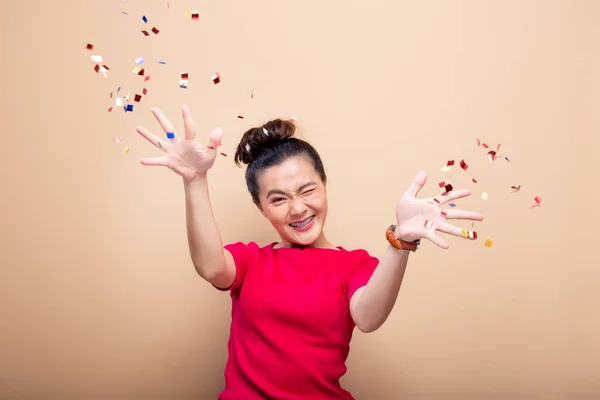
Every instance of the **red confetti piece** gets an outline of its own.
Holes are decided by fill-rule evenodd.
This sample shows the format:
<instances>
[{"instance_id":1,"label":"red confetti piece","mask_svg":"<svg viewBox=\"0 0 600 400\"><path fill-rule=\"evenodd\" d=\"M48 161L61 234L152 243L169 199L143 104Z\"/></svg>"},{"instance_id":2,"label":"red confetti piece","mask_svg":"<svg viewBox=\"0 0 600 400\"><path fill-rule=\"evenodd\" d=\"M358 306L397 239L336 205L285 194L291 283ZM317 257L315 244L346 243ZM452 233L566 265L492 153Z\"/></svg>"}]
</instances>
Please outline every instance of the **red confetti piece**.
<instances>
[{"instance_id":1,"label":"red confetti piece","mask_svg":"<svg viewBox=\"0 0 600 400\"><path fill-rule=\"evenodd\" d=\"M94 45L93 44L89 44L89 42L86 46L86 50L89 50L90 51L94 49Z\"/></svg>"},{"instance_id":2,"label":"red confetti piece","mask_svg":"<svg viewBox=\"0 0 600 400\"><path fill-rule=\"evenodd\" d=\"M519 186L511 186L511 189L514 191L511 193L515 193L520 190L521 186L522 185L517 185Z\"/></svg>"},{"instance_id":3,"label":"red confetti piece","mask_svg":"<svg viewBox=\"0 0 600 400\"><path fill-rule=\"evenodd\" d=\"M98 73L100 69L100 66L99 65L95 65L94 68L95 72L96 72Z\"/></svg>"},{"instance_id":4,"label":"red confetti piece","mask_svg":"<svg viewBox=\"0 0 600 400\"><path fill-rule=\"evenodd\" d=\"M468 166L463 159L462 161L461 159L460 163L460 167L464 170L466 171L468 168Z\"/></svg>"},{"instance_id":5,"label":"red confetti piece","mask_svg":"<svg viewBox=\"0 0 600 400\"><path fill-rule=\"evenodd\" d=\"M441 211L441 219L445 220L447 217L447 213L445 211Z\"/></svg>"},{"instance_id":6,"label":"red confetti piece","mask_svg":"<svg viewBox=\"0 0 600 400\"><path fill-rule=\"evenodd\" d=\"M113 97L113 92L110 92L109 97L110 98L112 99Z\"/></svg>"},{"instance_id":7,"label":"red confetti piece","mask_svg":"<svg viewBox=\"0 0 600 400\"><path fill-rule=\"evenodd\" d=\"M539 196L535 196L533 200L536 204L532 205L531 208L537 207L541 207L541 198Z\"/></svg>"},{"instance_id":8,"label":"red confetti piece","mask_svg":"<svg viewBox=\"0 0 600 400\"><path fill-rule=\"evenodd\" d=\"M158 34L159 32L160 31L156 28L154 27L153 26L152 31L154 34Z\"/></svg>"},{"instance_id":9,"label":"red confetti piece","mask_svg":"<svg viewBox=\"0 0 600 400\"><path fill-rule=\"evenodd\" d=\"M291 117L290 116L289 121L294 122L298 121L297 120L297 118L293 117Z\"/></svg>"},{"instance_id":10,"label":"red confetti piece","mask_svg":"<svg viewBox=\"0 0 600 400\"><path fill-rule=\"evenodd\" d=\"M489 157L491 163L492 162L496 159L496 156L497 152L492 150L487 153Z\"/></svg>"},{"instance_id":11,"label":"red confetti piece","mask_svg":"<svg viewBox=\"0 0 600 400\"><path fill-rule=\"evenodd\" d=\"M427 229L431 228L431 227L433 224L433 222L428 220L426 220L424 224L424 227Z\"/></svg>"},{"instance_id":12,"label":"red confetti piece","mask_svg":"<svg viewBox=\"0 0 600 400\"><path fill-rule=\"evenodd\" d=\"M151 78L151 76L147 76L144 78L144 82L149 81Z\"/></svg>"},{"instance_id":13,"label":"red confetti piece","mask_svg":"<svg viewBox=\"0 0 600 400\"><path fill-rule=\"evenodd\" d=\"M222 152L220 154L226 157L227 157L227 154L226 154Z\"/></svg>"},{"instance_id":14,"label":"red confetti piece","mask_svg":"<svg viewBox=\"0 0 600 400\"><path fill-rule=\"evenodd\" d=\"M476 179L474 178L473 177L472 182L477 184L478 183Z\"/></svg>"},{"instance_id":15,"label":"red confetti piece","mask_svg":"<svg viewBox=\"0 0 600 400\"><path fill-rule=\"evenodd\" d=\"M194 20L199 20L199 13L197 12L192 12L191 15L191 19Z\"/></svg>"},{"instance_id":16,"label":"red confetti piece","mask_svg":"<svg viewBox=\"0 0 600 400\"><path fill-rule=\"evenodd\" d=\"M240 115L238 115L237 118L240 119L244 119L244 117Z\"/></svg>"},{"instance_id":17,"label":"red confetti piece","mask_svg":"<svg viewBox=\"0 0 600 400\"><path fill-rule=\"evenodd\" d=\"M144 35L145 36L149 36L149 33L147 31L143 30L141 31Z\"/></svg>"},{"instance_id":18,"label":"red confetti piece","mask_svg":"<svg viewBox=\"0 0 600 400\"><path fill-rule=\"evenodd\" d=\"M447 193L453 190L453 185L449 182L441 182L440 181L439 186L443 193Z\"/></svg>"},{"instance_id":19,"label":"red confetti piece","mask_svg":"<svg viewBox=\"0 0 600 400\"><path fill-rule=\"evenodd\" d=\"M440 201L436 198L432 199L436 202L434 203L440 204Z\"/></svg>"},{"instance_id":20,"label":"red confetti piece","mask_svg":"<svg viewBox=\"0 0 600 400\"><path fill-rule=\"evenodd\" d=\"M115 106L111 107L108 109L108 112L111 112L117 107Z\"/></svg>"},{"instance_id":21,"label":"red confetti piece","mask_svg":"<svg viewBox=\"0 0 600 400\"><path fill-rule=\"evenodd\" d=\"M446 165L447 166L453 166L455 163L455 161L453 160L449 160Z\"/></svg>"},{"instance_id":22,"label":"red confetti piece","mask_svg":"<svg viewBox=\"0 0 600 400\"><path fill-rule=\"evenodd\" d=\"M254 94L252 91L250 94L250 98L253 99L254 99Z\"/></svg>"},{"instance_id":23,"label":"red confetti piece","mask_svg":"<svg viewBox=\"0 0 600 400\"><path fill-rule=\"evenodd\" d=\"M184 80L188 80L188 73L182 73L181 75L181 79Z\"/></svg>"},{"instance_id":24,"label":"red confetti piece","mask_svg":"<svg viewBox=\"0 0 600 400\"><path fill-rule=\"evenodd\" d=\"M148 91L147 90L146 88L143 88L142 92L144 96L146 96Z\"/></svg>"},{"instance_id":25,"label":"red confetti piece","mask_svg":"<svg viewBox=\"0 0 600 400\"><path fill-rule=\"evenodd\" d=\"M134 99L135 102L139 102L141 100L142 96L138 94L135 94Z\"/></svg>"},{"instance_id":26,"label":"red confetti piece","mask_svg":"<svg viewBox=\"0 0 600 400\"><path fill-rule=\"evenodd\" d=\"M214 84L216 84L220 83L220 76L217 72L216 74L214 74L211 78Z\"/></svg>"},{"instance_id":27,"label":"red confetti piece","mask_svg":"<svg viewBox=\"0 0 600 400\"><path fill-rule=\"evenodd\" d=\"M499 152L500 150L500 148L501 144L498 144L497 147L496 151Z\"/></svg>"},{"instance_id":28,"label":"red confetti piece","mask_svg":"<svg viewBox=\"0 0 600 400\"><path fill-rule=\"evenodd\" d=\"M489 147L487 144L483 143L481 143L479 139L476 139L477 143L477 148L482 147L486 149Z\"/></svg>"}]
</instances>

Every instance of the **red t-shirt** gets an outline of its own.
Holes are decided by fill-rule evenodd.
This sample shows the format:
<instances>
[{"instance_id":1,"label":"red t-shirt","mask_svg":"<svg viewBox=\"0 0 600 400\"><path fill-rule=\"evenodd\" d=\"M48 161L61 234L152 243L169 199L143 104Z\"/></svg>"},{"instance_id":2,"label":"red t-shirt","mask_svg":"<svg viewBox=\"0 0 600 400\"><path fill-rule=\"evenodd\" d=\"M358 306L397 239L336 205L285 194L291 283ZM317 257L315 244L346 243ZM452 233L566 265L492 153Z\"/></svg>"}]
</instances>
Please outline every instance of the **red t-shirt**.
<instances>
[{"instance_id":1,"label":"red t-shirt","mask_svg":"<svg viewBox=\"0 0 600 400\"><path fill-rule=\"evenodd\" d=\"M349 352L349 345L355 325L349 311L350 298L358 288L366 285L378 263L378 259L369 255L365 250L348 251L340 247L336 249L310 248L272 248L275 243L262 247L253 242L246 244L239 242L224 246L234 257L237 273L235 281L229 289L232 299L232 320L228 347L229 355L225 370L226 388L219 395L218 400L292 399L297 400L353 399L350 393L341 388L339 381L346 371L345 362Z\"/></svg>"}]
</instances>

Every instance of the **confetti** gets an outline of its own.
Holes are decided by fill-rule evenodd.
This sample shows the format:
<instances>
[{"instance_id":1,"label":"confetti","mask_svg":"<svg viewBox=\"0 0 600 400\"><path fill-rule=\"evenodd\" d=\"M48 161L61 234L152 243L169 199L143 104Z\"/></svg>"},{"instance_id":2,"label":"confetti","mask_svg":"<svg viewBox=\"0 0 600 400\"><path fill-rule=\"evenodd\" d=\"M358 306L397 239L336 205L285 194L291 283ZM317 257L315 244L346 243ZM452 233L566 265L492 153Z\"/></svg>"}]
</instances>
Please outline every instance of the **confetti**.
<instances>
[{"instance_id":1,"label":"confetti","mask_svg":"<svg viewBox=\"0 0 600 400\"><path fill-rule=\"evenodd\" d=\"M428 229L432 227L433 226L433 222L428 220L426 220L424 224L425 228Z\"/></svg>"},{"instance_id":2,"label":"confetti","mask_svg":"<svg viewBox=\"0 0 600 400\"><path fill-rule=\"evenodd\" d=\"M456 204L454 203L449 203L449 206L452 208L456 207Z\"/></svg>"},{"instance_id":3,"label":"confetti","mask_svg":"<svg viewBox=\"0 0 600 400\"><path fill-rule=\"evenodd\" d=\"M462 235L467 238L475 240L476 238L477 240L477 232L473 231L469 231L461 230Z\"/></svg>"},{"instance_id":4,"label":"confetti","mask_svg":"<svg viewBox=\"0 0 600 400\"><path fill-rule=\"evenodd\" d=\"M97 56L97 55L95 56L91 56L92 61L98 63L102 63L103 61L103 60L102 56Z\"/></svg>"},{"instance_id":5,"label":"confetti","mask_svg":"<svg viewBox=\"0 0 600 400\"><path fill-rule=\"evenodd\" d=\"M191 15L191 19L194 20L199 20L199 13L197 12L192 12Z\"/></svg>"},{"instance_id":6,"label":"confetti","mask_svg":"<svg viewBox=\"0 0 600 400\"><path fill-rule=\"evenodd\" d=\"M539 196L535 196L533 200L535 204L532 205L531 208L537 207L541 207L541 198Z\"/></svg>"},{"instance_id":7,"label":"confetti","mask_svg":"<svg viewBox=\"0 0 600 400\"><path fill-rule=\"evenodd\" d=\"M115 143L119 143L123 140L119 137L115 137L114 139L113 137L113 142Z\"/></svg>"},{"instance_id":8,"label":"confetti","mask_svg":"<svg viewBox=\"0 0 600 400\"><path fill-rule=\"evenodd\" d=\"M159 64L166 65L166 62L164 61L159 61Z\"/></svg>"},{"instance_id":9,"label":"confetti","mask_svg":"<svg viewBox=\"0 0 600 400\"><path fill-rule=\"evenodd\" d=\"M515 193L519 191L521 187L521 185L517 185L519 186L511 186L512 191L513 189L512 193Z\"/></svg>"},{"instance_id":10,"label":"confetti","mask_svg":"<svg viewBox=\"0 0 600 400\"><path fill-rule=\"evenodd\" d=\"M138 94L135 94L134 99L135 102L139 102L140 101L142 96Z\"/></svg>"},{"instance_id":11,"label":"confetti","mask_svg":"<svg viewBox=\"0 0 600 400\"><path fill-rule=\"evenodd\" d=\"M297 118L293 117L291 117L290 116L289 121L294 122L298 121L297 120Z\"/></svg>"},{"instance_id":12,"label":"confetti","mask_svg":"<svg viewBox=\"0 0 600 400\"><path fill-rule=\"evenodd\" d=\"M250 94L250 98L253 99L254 99L254 94L252 91Z\"/></svg>"},{"instance_id":13,"label":"confetti","mask_svg":"<svg viewBox=\"0 0 600 400\"><path fill-rule=\"evenodd\" d=\"M489 157L490 162L493 162L496 158L496 156L497 152L492 150L487 153Z\"/></svg>"},{"instance_id":14,"label":"confetti","mask_svg":"<svg viewBox=\"0 0 600 400\"><path fill-rule=\"evenodd\" d=\"M442 172L448 172L449 170L450 169L446 166L443 166L441 169Z\"/></svg>"},{"instance_id":15,"label":"confetti","mask_svg":"<svg viewBox=\"0 0 600 400\"><path fill-rule=\"evenodd\" d=\"M472 182L477 184L478 183L476 179L474 178L472 178Z\"/></svg>"},{"instance_id":16,"label":"confetti","mask_svg":"<svg viewBox=\"0 0 600 400\"><path fill-rule=\"evenodd\" d=\"M128 16L129 14L125 12L123 12L121 13Z\"/></svg>"},{"instance_id":17,"label":"confetti","mask_svg":"<svg viewBox=\"0 0 600 400\"><path fill-rule=\"evenodd\" d=\"M117 98L115 102L118 107L122 106L122 98Z\"/></svg>"},{"instance_id":18,"label":"confetti","mask_svg":"<svg viewBox=\"0 0 600 400\"><path fill-rule=\"evenodd\" d=\"M151 76L145 76L144 81L145 82L150 80L151 78Z\"/></svg>"},{"instance_id":19,"label":"confetti","mask_svg":"<svg viewBox=\"0 0 600 400\"><path fill-rule=\"evenodd\" d=\"M453 185L450 183L452 182L441 181L438 185L442 192L443 193L447 193L453 190Z\"/></svg>"},{"instance_id":20,"label":"confetti","mask_svg":"<svg viewBox=\"0 0 600 400\"><path fill-rule=\"evenodd\" d=\"M142 19L144 23L148 23L146 22L148 21L146 16L143 16Z\"/></svg>"},{"instance_id":21,"label":"confetti","mask_svg":"<svg viewBox=\"0 0 600 400\"><path fill-rule=\"evenodd\" d=\"M125 153L129 153L130 150L129 147L126 147L125 149Z\"/></svg>"},{"instance_id":22,"label":"confetti","mask_svg":"<svg viewBox=\"0 0 600 400\"><path fill-rule=\"evenodd\" d=\"M115 108L116 110L116 106L112 106L114 107L110 107L108 110L108 112L112 112Z\"/></svg>"},{"instance_id":23,"label":"confetti","mask_svg":"<svg viewBox=\"0 0 600 400\"><path fill-rule=\"evenodd\" d=\"M461 168L466 171L468 168L468 166L463 159L462 161L461 159L460 163L459 163Z\"/></svg>"},{"instance_id":24,"label":"confetti","mask_svg":"<svg viewBox=\"0 0 600 400\"><path fill-rule=\"evenodd\" d=\"M149 36L149 33L147 31L143 30L141 31L144 35L145 36Z\"/></svg>"},{"instance_id":25,"label":"confetti","mask_svg":"<svg viewBox=\"0 0 600 400\"><path fill-rule=\"evenodd\" d=\"M220 83L220 75L218 73L214 74L211 78L211 80L212 80L214 84L216 84Z\"/></svg>"},{"instance_id":26,"label":"confetti","mask_svg":"<svg viewBox=\"0 0 600 400\"><path fill-rule=\"evenodd\" d=\"M240 119L244 119L244 117L240 115L238 115L237 118Z\"/></svg>"},{"instance_id":27,"label":"confetti","mask_svg":"<svg viewBox=\"0 0 600 400\"><path fill-rule=\"evenodd\" d=\"M157 28L153 27L152 30L153 33L157 35L159 32L159 30Z\"/></svg>"},{"instance_id":28,"label":"confetti","mask_svg":"<svg viewBox=\"0 0 600 400\"><path fill-rule=\"evenodd\" d=\"M174 139L175 135L174 137L174 132L167 132L166 134L168 139Z\"/></svg>"},{"instance_id":29,"label":"confetti","mask_svg":"<svg viewBox=\"0 0 600 400\"><path fill-rule=\"evenodd\" d=\"M489 147L487 144L483 143L481 143L479 139L476 139L477 144L477 148L482 147L486 149Z\"/></svg>"},{"instance_id":30,"label":"confetti","mask_svg":"<svg viewBox=\"0 0 600 400\"><path fill-rule=\"evenodd\" d=\"M180 88L184 88L187 89L188 85L188 74L189 73L185 72L181 74L180 81Z\"/></svg>"},{"instance_id":31,"label":"confetti","mask_svg":"<svg viewBox=\"0 0 600 400\"><path fill-rule=\"evenodd\" d=\"M144 61L143 57L140 57L136 59L135 62L138 65L142 64Z\"/></svg>"},{"instance_id":32,"label":"confetti","mask_svg":"<svg viewBox=\"0 0 600 400\"><path fill-rule=\"evenodd\" d=\"M222 152L220 154L226 157L227 157L227 154L226 154Z\"/></svg>"},{"instance_id":33,"label":"confetti","mask_svg":"<svg viewBox=\"0 0 600 400\"><path fill-rule=\"evenodd\" d=\"M441 211L441 219L444 220L447 218L447 213L445 211Z\"/></svg>"},{"instance_id":34,"label":"confetti","mask_svg":"<svg viewBox=\"0 0 600 400\"><path fill-rule=\"evenodd\" d=\"M490 246L491 248L493 243L492 239L488 238L487 237L484 243L484 247L490 248Z\"/></svg>"},{"instance_id":35,"label":"confetti","mask_svg":"<svg viewBox=\"0 0 600 400\"><path fill-rule=\"evenodd\" d=\"M148 91L147 90L146 88L143 88L142 93L145 97L146 96Z\"/></svg>"},{"instance_id":36,"label":"confetti","mask_svg":"<svg viewBox=\"0 0 600 400\"><path fill-rule=\"evenodd\" d=\"M488 198L488 194L486 192L482 192L481 197L483 200L487 200Z\"/></svg>"},{"instance_id":37,"label":"confetti","mask_svg":"<svg viewBox=\"0 0 600 400\"><path fill-rule=\"evenodd\" d=\"M267 129L263 127L262 132L263 130L263 133L267 136L269 136L269 133Z\"/></svg>"},{"instance_id":38,"label":"confetti","mask_svg":"<svg viewBox=\"0 0 600 400\"><path fill-rule=\"evenodd\" d=\"M455 163L455 161L453 160L448 160L446 166L450 167L448 166L453 166Z\"/></svg>"},{"instance_id":39,"label":"confetti","mask_svg":"<svg viewBox=\"0 0 600 400\"><path fill-rule=\"evenodd\" d=\"M132 104L129 104L125 106L125 112L132 112L134 107L133 106Z\"/></svg>"},{"instance_id":40,"label":"confetti","mask_svg":"<svg viewBox=\"0 0 600 400\"><path fill-rule=\"evenodd\" d=\"M94 49L94 45L89 43L86 46L86 50L90 51Z\"/></svg>"},{"instance_id":41,"label":"confetti","mask_svg":"<svg viewBox=\"0 0 600 400\"><path fill-rule=\"evenodd\" d=\"M248 144L246 144L245 148L247 152L250 152L250 145Z\"/></svg>"},{"instance_id":42,"label":"confetti","mask_svg":"<svg viewBox=\"0 0 600 400\"><path fill-rule=\"evenodd\" d=\"M138 66L138 67L135 68L131 71L135 74L139 75L144 76L144 69Z\"/></svg>"}]
</instances>

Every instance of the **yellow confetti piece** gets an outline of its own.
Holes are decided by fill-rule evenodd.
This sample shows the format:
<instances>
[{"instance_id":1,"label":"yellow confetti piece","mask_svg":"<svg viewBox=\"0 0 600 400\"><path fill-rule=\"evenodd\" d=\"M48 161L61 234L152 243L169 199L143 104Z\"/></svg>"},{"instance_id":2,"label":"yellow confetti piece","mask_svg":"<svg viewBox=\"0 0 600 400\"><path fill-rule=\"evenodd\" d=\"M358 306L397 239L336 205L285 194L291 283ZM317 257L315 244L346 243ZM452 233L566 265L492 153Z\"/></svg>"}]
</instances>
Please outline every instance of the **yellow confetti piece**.
<instances>
[{"instance_id":1,"label":"yellow confetti piece","mask_svg":"<svg viewBox=\"0 0 600 400\"><path fill-rule=\"evenodd\" d=\"M448 166L444 166L441 168L441 172L448 172L449 170Z\"/></svg>"},{"instance_id":2,"label":"yellow confetti piece","mask_svg":"<svg viewBox=\"0 0 600 400\"><path fill-rule=\"evenodd\" d=\"M491 246L492 248L493 241L491 240L493 239L487 238L484 243L484 247L490 248Z\"/></svg>"},{"instance_id":3,"label":"yellow confetti piece","mask_svg":"<svg viewBox=\"0 0 600 400\"><path fill-rule=\"evenodd\" d=\"M185 13L186 18L190 18L190 11L188 10L186 10Z\"/></svg>"},{"instance_id":4,"label":"yellow confetti piece","mask_svg":"<svg viewBox=\"0 0 600 400\"><path fill-rule=\"evenodd\" d=\"M139 72L142 71L142 68L139 66L135 68L131 71L134 73L137 74L141 73Z\"/></svg>"},{"instance_id":5,"label":"yellow confetti piece","mask_svg":"<svg viewBox=\"0 0 600 400\"><path fill-rule=\"evenodd\" d=\"M461 232L463 236L468 238L469 237L469 233L467 231L463 230L461 230Z\"/></svg>"},{"instance_id":6,"label":"yellow confetti piece","mask_svg":"<svg viewBox=\"0 0 600 400\"><path fill-rule=\"evenodd\" d=\"M129 147L126 147L125 149L125 153L129 153L130 150Z\"/></svg>"},{"instance_id":7,"label":"yellow confetti piece","mask_svg":"<svg viewBox=\"0 0 600 400\"><path fill-rule=\"evenodd\" d=\"M486 192L482 192L481 197L483 200L487 200L488 198L488 194Z\"/></svg>"}]
</instances>

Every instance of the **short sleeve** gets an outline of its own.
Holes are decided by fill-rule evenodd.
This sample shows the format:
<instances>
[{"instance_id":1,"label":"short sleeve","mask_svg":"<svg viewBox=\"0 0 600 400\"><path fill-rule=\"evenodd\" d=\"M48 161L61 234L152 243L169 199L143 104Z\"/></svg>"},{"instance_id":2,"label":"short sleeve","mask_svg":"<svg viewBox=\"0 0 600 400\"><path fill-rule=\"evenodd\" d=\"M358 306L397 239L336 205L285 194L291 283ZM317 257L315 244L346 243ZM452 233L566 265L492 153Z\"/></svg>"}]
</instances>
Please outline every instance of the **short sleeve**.
<instances>
[{"instance_id":1,"label":"short sleeve","mask_svg":"<svg viewBox=\"0 0 600 400\"><path fill-rule=\"evenodd\" d=\"M351 272L347 287L348 301L350 301L355 292L360 288L366 285L374 272L379 262L377 258L372 256L367 252L363 250L360 250L353 268Z\"/></svg>"},{"instance_id":2,"label":"short sleeve","mask_svg":"<svg viewBox=\"0 0 600 400\"><path fill-rule=\"evenodd\" d=\"M223 248L231 253L235 262L236 272L235 280L231 286L227 288L219 288L213 285L217 290L224 291L229 291L233 294L240 289L249 268L256 260L258 252L258 245L253 242L246 244L242 242L236 242L236 243L225 245Z\"/></svg>"}]
</instances>

